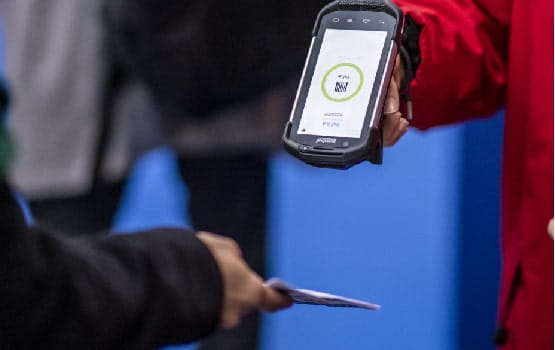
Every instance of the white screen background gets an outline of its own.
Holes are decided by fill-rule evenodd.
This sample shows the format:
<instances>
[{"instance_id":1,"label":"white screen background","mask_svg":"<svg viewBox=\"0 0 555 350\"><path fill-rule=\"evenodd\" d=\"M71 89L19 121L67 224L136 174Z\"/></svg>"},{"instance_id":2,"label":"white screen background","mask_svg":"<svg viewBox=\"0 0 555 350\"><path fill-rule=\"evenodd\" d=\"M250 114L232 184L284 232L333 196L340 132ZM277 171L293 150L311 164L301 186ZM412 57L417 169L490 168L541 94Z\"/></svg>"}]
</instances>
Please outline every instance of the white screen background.
<instances>
[{"instance_id":1,"label":"white screen background","mask_svg":"<svg viewBox=\"0 0 555 350\"><path fill-rule=\"evenodd\" d=\"M315 135L341 137L360 138L363 124L368 106L387 32L383 31L372 31L327 29L324 34L323 40L297 133Z\"/></svg>"}]
</instances>

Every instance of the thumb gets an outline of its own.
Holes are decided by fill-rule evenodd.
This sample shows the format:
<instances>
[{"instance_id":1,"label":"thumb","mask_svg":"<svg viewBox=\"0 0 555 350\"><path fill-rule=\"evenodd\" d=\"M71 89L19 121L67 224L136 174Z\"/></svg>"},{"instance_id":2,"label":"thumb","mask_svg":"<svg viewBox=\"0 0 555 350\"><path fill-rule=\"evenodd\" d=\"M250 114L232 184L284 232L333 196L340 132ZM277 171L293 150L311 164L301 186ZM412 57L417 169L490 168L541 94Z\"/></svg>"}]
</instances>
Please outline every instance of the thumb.
<instances>
[{"instance_id":1,"label":"thumb","mask_svg":"<svg viewBox=\"0 0 555 350\"><path fill-rule=\"evenodd\" d=\"M280 310L289 307L293 304L293 300L287 294L281 293L277 291L273 288L267 285L263 285L264 292L264 296L262 301L261 308L263 311L272 312Z\"/></svg>"}]
</instances>

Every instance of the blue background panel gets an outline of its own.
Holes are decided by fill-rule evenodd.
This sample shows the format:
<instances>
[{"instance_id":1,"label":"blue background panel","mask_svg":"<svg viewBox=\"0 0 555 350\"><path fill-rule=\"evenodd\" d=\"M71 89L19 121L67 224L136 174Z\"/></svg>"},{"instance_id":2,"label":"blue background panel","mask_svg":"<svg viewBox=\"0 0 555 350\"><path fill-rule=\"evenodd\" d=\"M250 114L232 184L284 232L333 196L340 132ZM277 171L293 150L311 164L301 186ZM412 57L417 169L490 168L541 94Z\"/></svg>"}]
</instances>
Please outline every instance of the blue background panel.
<instances>
[{"instance_id":1,"label":"blue background panel","mask_svg":"<svg viewBox=\"0 0 555 350\"><path fill-rule=\"evenodd\" d=\"M411 132L395 147L386 151L383 167L364 163L347 171L319 169L307 166L286 155L276 157L273 162L269 249L271 258L272 273L304 288L310 288L367 300L383 305L380 312L307 306L297 306L285 312L267 317L263 349L453 349L456 344L456 283L459 198L459 151L461 128L447 128L424 134Z\"/></svg>"},{"instance_id":2,"label":"blue background panel","mask_svg":"<svg viewBox=\"0 0 555 350\"><path fill-rule=\"evenodd\" d=\"M458 247L459 255L459 270L457 274L459 281L459 295L458 299L460 340L459 348L463 350L470 349L495 349L492 339L495 327L500 266L500 194L502 135L504 115L502 110L492 118L466 124L463 132L462 173L460 234Z\"/></svg>"}]
</instances>

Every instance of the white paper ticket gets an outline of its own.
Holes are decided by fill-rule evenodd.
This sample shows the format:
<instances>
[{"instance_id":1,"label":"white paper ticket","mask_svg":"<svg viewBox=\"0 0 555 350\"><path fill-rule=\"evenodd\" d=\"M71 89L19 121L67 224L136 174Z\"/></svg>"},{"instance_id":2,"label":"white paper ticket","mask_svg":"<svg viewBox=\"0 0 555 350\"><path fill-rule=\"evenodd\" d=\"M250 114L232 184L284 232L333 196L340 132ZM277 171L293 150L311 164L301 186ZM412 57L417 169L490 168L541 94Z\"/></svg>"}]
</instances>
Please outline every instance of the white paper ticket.
<instances>
[{"instance_id":1,"label":"white paper ticket","mask_svg":"<svg viewBox=\"0 0 555 350\"><path fill-rule=\"evenodd\" d=\"M272 278L265 282L265 284L281 292L286 293L293 299L295 303L302 304L322 305L332 307L350 307L361 308L376 311L380 309L380 305L358 300L321 292L311 290L295 288L289 285L283 281L277 278Z\"/></svg>"}]
</instances>

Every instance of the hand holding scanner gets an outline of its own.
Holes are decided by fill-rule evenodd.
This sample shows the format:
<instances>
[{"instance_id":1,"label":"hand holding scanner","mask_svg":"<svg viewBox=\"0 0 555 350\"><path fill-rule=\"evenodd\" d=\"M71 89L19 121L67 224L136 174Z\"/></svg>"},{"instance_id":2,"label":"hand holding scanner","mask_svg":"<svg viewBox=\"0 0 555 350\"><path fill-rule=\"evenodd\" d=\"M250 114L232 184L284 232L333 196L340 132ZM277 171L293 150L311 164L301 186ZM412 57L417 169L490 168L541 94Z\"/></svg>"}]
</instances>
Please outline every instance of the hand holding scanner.
<instances>
[{"instance_id":1,"label":"hand holding scanner","mask_svg":"<svg viewBox=\"0 0 555 350\"><path fill-rule=\"evenodd\" d=\"M337 0L323 8L317 17L312 40L290 119L286 126L283 137L284 146L289 153L307 163L315 166L345 169L365 160L381 165L383 149L381 128L384 102L400 45L404 21L404 17L400 9L388 0Z\"/></svg>"}]
</instances>

